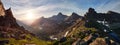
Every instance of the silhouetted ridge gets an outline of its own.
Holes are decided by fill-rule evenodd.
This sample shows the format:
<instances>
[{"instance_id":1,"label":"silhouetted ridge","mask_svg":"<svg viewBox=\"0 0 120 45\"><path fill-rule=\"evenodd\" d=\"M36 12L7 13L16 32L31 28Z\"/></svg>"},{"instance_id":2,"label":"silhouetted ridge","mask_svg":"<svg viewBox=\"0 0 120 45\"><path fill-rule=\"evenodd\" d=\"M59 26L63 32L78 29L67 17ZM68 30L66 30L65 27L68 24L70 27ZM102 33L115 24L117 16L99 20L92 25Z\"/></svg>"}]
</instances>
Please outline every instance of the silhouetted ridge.
<instances>
[{"instance_id":1,"label":"silhouetted ridge","mask_svg":"<svg viewBox=\"0 0 120 45\"><path fill-rule=\"evenodd\" d=\"M65 21L73 23L74 22L78 19L81 19L83 17L79 15L78 14L74 12L70 15L72 16L67 17L65 20Z\"/></svg>"},{"instance_id":2,"label":"silhouetted ridge","mask_svg":"<svg viewBox=\"0 0 120 45\"><path fill-rule=\"evenodd\" d=\"M72 17L80 17L77 13L73 12L71 16Z\"/></svg>"},{"instance_id":3,"label":"silhouetted ridge","mask_svg":"<svg viewBox=\"0 0 120 45\"><path fill-rule=\"evenodd\" d=\"M0 1L0 38L12 38L17 40L24 39L25 39L27 34L31 34L29 35L33 34L31 33L26 30L25 29L24 27L17 24L16 20L13 15L11 8L10 8L6 10L5 10L1 1L1 0Z\"/></svg>"},{"instance_id":4,"label":"silhouetted ridge","mask_svg":"<svg viewBox=\"0 0 120 45\"><path fill-rule=\"evenodd\" d=\"M97 12L93 9L95 8L89 8L88 11L88 13L95 13Z\"/></svg>"},{"instance_id":5,"label":"silhouetted ridge","mask_svg":"<svg viewBox=\"0 0 120 45\"><path fill-rule=\"evenodd\" d=\"M63 14L60 12L58 14L51 17L49 19L53 20L57 22L63 22L64 20L67 16Z\"/></svg>"},{"instance_id":6,"label":"silhouetted ridge","mask_svg":"<svg viewBox=\"0 0 120 45\"><path fill-rule=\"evenodd\" d=\"M107 14L114 14L112 15L116 14L120 14L120 13L119 13L112 11L108 11Z\"/></svg>"},{"instance_id":7,"label":"silhouetted ridge","mask_svg":"<svg viewBox=\"0 0 120 45\"><path fill-rule=\"evenodd\" d=\"M9 17L13 17L13 14L11 8L10 8L5 11L7 16Z\"/></svg>"},{"instance_id":8,"label":"silhouetted ridge","mask_svg":"<svg viewBox=\"0 0 120 45\"><path fill-rule=\"evenodd\" d=\"M119 20L120 18L120 14L113 11L109 11L106 13L96 13L96 12L93 8L89 8L88 12L85 14L85 18L88 20L101 21L105 20L109 23L118 22L120 22L120 20Z\"/></svg>"},{"instance_id":9,"label":"silhouetted ridge","mask_svg":"<svg viewBox=\"0 0 120 45\"><path fill-rule=\"evenodd\" d=\"M63 15L60 11L57 15Z\"/></svg>"},{"instance_id":10,"label":"silhouetted ridge","mask_svg":"<svg viewBox=\"0 0 120 45\"><path fill-rule=\"evenodd\" d=\"M83 20L79 19L77 19L77 23L76 21L72 26L69 27L61 33L59 34L60 36L58 37L62 37L60 40L60 41L63 40L62 42L64 45L64 42L68 42L70 43L65 43L65 44L80 45L100 45L98 44L107 45L114 45L118 43L120 42L118 41L120 41L118 36L120 36L119 29L120 31L120 25L119 27L120 23L120 19L119 21L120 17L120 14L113 11L109 11L106 13L98 13L94 10L96 9L90 8L89 8L87 13L84 15ZM69 21L72 21L73 18L70 17L78 17L75 15L78 15L74 13L70 16L69 15L69 19L68 17L67 20L70 19ZM113 34L115 35L111 35L111 33ZM73 41L69 41L71 40L75 40ZM66 40L69 39L70 39L70 40ZM63 38L62 36L63 34ZM72 16L73 15L75 16ZM64 36L65 35L67 36ZM115 44L112 44L113 43Z\"/></svg>"}]
</instances>

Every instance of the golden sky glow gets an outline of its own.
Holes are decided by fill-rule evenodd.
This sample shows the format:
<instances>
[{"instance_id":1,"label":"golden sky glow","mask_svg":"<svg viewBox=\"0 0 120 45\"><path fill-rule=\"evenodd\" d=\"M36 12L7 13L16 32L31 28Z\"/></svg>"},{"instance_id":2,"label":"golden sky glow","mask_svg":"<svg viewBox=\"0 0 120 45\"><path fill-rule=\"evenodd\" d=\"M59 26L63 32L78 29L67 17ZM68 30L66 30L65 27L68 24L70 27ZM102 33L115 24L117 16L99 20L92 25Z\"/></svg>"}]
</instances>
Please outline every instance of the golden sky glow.
<instances>
[{"instance_id":1,"label":"golden sky glow","mask_svg":"<svg viewBox=\"0 0 120 45\"><path fill-rule=\"evenodd\" d=\"M80 15L85 16L83 15L87 12L88 8L92 7L93 8L98 12L102 12L101 13L109 11L109 10L117 12L120 12L120 0L2 0L3 3L5 8L7 9L11 7L14 15L16 19L17 19L26 23L26 24L30 24L37 19L43 16L46 17L50 17L57 14L57 13L61 12L66 15L71 15L72 12L75 12Z\"/></svg>"}]
</instances>

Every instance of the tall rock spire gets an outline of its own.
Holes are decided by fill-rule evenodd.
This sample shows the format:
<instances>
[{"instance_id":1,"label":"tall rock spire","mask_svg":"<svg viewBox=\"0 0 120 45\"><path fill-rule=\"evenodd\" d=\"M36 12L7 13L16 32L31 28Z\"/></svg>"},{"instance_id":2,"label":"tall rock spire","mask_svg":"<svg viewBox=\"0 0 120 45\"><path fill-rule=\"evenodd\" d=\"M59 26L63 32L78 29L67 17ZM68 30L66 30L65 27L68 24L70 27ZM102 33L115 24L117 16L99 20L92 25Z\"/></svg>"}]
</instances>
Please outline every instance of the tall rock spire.
<instances>
[{"instance_id":1,"label":"tall rock spire","mask_svg":"<svg viewBox=\"0 0 120 45\"><path fill-rule=\"evenodd\" d=\"M13 14L11 8L10 8L6 10L5 9L6 15L6 16L11 17L13 17Z\"/></svg>"},{"instance_id":2,"label":"tall rock spire","mask_svg":"<svg viewBox=\"0 0 120 45\"><path fill-rule=\"evenodd\" d=\"M2 2L1 1L1 0L0 1L0 16L4 16L5 14L5 10Z\"/></svg>"}]
</instances>

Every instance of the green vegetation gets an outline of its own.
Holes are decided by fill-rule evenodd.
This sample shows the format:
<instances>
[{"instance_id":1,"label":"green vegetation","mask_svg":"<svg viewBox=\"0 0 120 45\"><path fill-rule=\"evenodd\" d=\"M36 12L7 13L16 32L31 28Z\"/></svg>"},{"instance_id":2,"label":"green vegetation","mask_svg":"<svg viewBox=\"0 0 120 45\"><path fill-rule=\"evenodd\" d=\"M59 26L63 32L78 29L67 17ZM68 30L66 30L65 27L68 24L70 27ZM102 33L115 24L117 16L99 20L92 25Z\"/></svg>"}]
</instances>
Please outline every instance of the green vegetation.
<instances>
[{"instance_id":1,"label":"green vegetation","mask_svg":"<svg viewBox=\"0 0 120 45\"><path fill-rule=\"evenodd\" d=\"M98 31L94 28L87 28L83 26L81 26L77 28L72 29L74 30L72 31L71 32L69 36L71 36L76 38L80 38L83 39L86 35L87 37L86 32L88 33L89 30L91 34L92 33L96 33L94 32Z\"/></svg>"},{"instance_id":2,"label":"green vegetation","mask_svg":"<svg viewBox=\"0 0 120 45\"><path fill-rule=\"evenodd\" d=\"M43 45L52 45L52 43L48 41L41 40L36 37L33 37L29 35L25 36L28 38L25 39L17 40L13 38L0 38L0 40L9 40L9 44L5 44L8 45L19 45L30 44ZM31 39L26 39L29 38Z\"/></svg>"},{"instance_id":3,"label":"green vegetation","mask_svg":"<svg viewBox=\"0 0 120 45\"><path fill-rule=\"evenodd\" d=\"M59 44L64 45L70 45L74 42L79 39L83 39L88 36L88 35L92 33L96 33L98 31L94 28L88 28L84 26L79 26L81 27L74 27L73 29L67 37L67 41L66 41L62 43Z\"/></svg>"},{"instance_id":4,"label":"green vegetation","mask_svg":"<svg viewBox=\"0 0 120 45\"><path fill-rule=\"evenodd\" d=\"M73 39L69 38L68 37L67 41L66 41L60 44L63 45L70 45L75 41Z\"/></svg>"},{"instance_id":5,"label":"green vegetation","mask_svg":"<svg viewBox=\"0 0 120 45\"><path fill-rule=\"evenodd\" d=\"M67 41L61 43L58 41L54 41L54 44L52 45L70 45L76 40L70 39L72 38L67 38Z\"/></svg>"}]
</instances>

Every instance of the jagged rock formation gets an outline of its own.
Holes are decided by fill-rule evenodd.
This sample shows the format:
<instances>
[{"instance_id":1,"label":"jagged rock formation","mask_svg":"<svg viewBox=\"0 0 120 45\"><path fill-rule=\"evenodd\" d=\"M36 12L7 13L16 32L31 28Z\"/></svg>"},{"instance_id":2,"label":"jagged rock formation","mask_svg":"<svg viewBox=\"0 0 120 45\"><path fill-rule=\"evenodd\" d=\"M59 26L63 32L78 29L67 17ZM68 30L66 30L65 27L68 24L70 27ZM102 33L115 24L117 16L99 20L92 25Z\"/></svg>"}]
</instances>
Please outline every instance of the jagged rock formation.
<instances>
[{"instance_id":1,"label":"jagged rock formation","mask_svg":"<svg viewBox=\"0 0 120 45\"><path fill-rule=\"evenodd\" d=\"M111 37L109 35L112 35L111 34L104 31L104 29L108 29L106 31L108 31L109 32L110 30L113 30L113 32L115 32L117 34L117 36L120 36L120 34L118 33L118 31L120 27L118 26L120 22L120 20L119 20L120 18L119 18L120 17L120 14L116 12L113 12L113 11L109 11L107 13L98 13L93 8L89 8L88 12L85 14L85 19L87 20L85 22L89 22L89 24L88 24L90 27L96 28L99 34L100 34L100 37L102 37L104 40L105 38L103 38L103 37L108 36L110 39L107 39L105 41L103 41L104 45L107 45L107 44L110 45L111 42L111 45L117 44L116 42L120 42L115 40L115 38L112 38L115 36ZM99 43L97 43L98 41L96 41L97 39L92 43L92 45L94 44L99 44ZM108 40L113 40L114 44L110 41L108 42ZM117 28L114 28L114 27L117 27ZM114 25L114 27L112 25ZM112 31L111 31L112 34ZM95 22L93 23L93 22ZM98 24L96 25L96 24ZM118 24L116 25L116 24ZM116 29L118 29L116 30ZM105 41L107 41L105 42ZM95 43L95 42L97 42ZM100 21L100 22L99 22ZM104 23L104 24L103 23ZM119 40L119 39L118 39ZM101 44L101 43L100 44ZM105 44L106 43L106 44Z\"/></svg>"},{"instance_id":2,"label":"jagged rock formation","mask_svg":"<svg viewBox=\"0 0 120 45\"><path fill-rule=\"evenodd\" d=\"M43 36L43 31L45 35L49 36L56 35L59 33L61 33L67 28L76 22L77 19L81 19L83 17L78 15L79 14L74 13L73 12L71 16L67 16L63 14L61 12L56 15L49 18L46 18L42 17L34 22L32 25L32 27L35 27L33 28L40 30L36 32L40 33L41 32ZM39 35L40 35L40 34L39 33ZM41 35L41 37L42 37L42 36ZM49 38L50 37L48 37L48 38Z\"/></svg>"},{"instance_id":3,"label":"jagged rock formation","mask_svg":"<svg viewBox=\"0 0 120 45\"><path fill-rule=\"evenodd\" d=\"M65 15L60 12L58 14L51 17L48 19L54 20L60 23L61 22L63 22L66 17L69 17Z\"/></svg>"},{"instance_id":4,"label":"jagged rock formation","mask_svg":"<svg viewBox=\"0 0 120 45\"><path fill-rule=\"evenodd\" d=\"M120 14L112 11L108 11L107 13L97 13L93 8L89 8L88 12L85 14L85 18L88 20L92 20L90 19L97 21L97 20L102 21L104 20L108 22L109 23L116 23L120 22L119 18L120 20ZM112 19L111 20L111 18L112 18Z\"/></svg>"},{"instance_id":5,"label":"jagged rock formation","mask_svg":"<svg viewBox=\"0 0 120 45\"><path fill-rule=\"evenodd\" d=\"M11 8L10 8L6 10L5 10L1 1L1 0L0 1L0 38L8 38L21 39L25 39L27 34L33 34L31 33L30 33L26 30L25 30L23 26L19 26L16 21L16 20L13 15L12 12Z\"/></svg>"},{"instance_id":6,"label":"jagged rock formation","mask_svg":"<svg viewBox=\"0 0 120 45\"><path fill-rule=\"evenodd\" d=\"M113 11L109 11L106 13L98 13L92 8L90 8L87 13L86 13L84 17L85 17L87 21L88 20L91 21L89 20L96 21L107 21L105 22L109 25L110 29L111 29L117 33L120 34L119 31L118 33L120 26L119 28L120 22L119 18L120 20L120 13L115 12Z\"/></svg>"},{"instance_id":7,"label":"jagged rock formation","mask_svg":"<svg viewBox=\"0 0 120 45\"><path fill-rule=\"evenodd\" d=\"M64 31L63 32L62 36L63 34L64 36L65 32L69 32L66 37L69 39L63 43L59 43L61 44L65 44L80 45L101 45L99 44L106 45L117 45L118 43L116 40L109 36L110 34L109 33L111 32L104 32L104 29L108 26L102 26L104 25L96 21L104 21L108 22L109 26L110 25L109 29L110 27L111 29L111 25L113 25L113 22L115 27L115 23L120 23L119 20L120 14L112 11L108 11L107 13L97 13L93 8L89 8L87 14L86 12L85 16L80 20L81 19L77 20L77 22L68 28ZM119 37L120 33L116 32L119 30L115 30L113 28L113 32L114 31L118 34ZM84 25L88 24L88 26L89 26L91 27L87 27ZM120 27L117 27L117 29L120 29ZM86 23L87 22L91 23L90 24ZM92 23L95 22L97 23ZM118 26L117 24L116 26ZM107 31L109 30L107 27L108 30ZM60 34L59 36L61 36Z\"/></svg>"},{"instance_id":8,"label":"jagged rock formation","mask_svg":"<svg viewBox=\"0 0 120 45\"><path fill-rule=\"evenodd\" d=\"M0 25L1 26L13 28L20 28L20 26L16 23L16 19L14 18L12 13L11 8L7 10L5 10L5 14L7 15L1 16L0 17L0 22L1 20Z\"/></svg>"},{"instance_id":9,"label":"jagged rock formation","mask_svg":"<svg viewBox=\"0 0 120 45\"><path fill-rule=\"evenodd\" d=\"M71 16L70 16L65 19L65 22L73 24L77 21L76 20L83 18L81 17L83 16L78 15L78 14L73 12Z\"/></svg>"}]
</instances>

